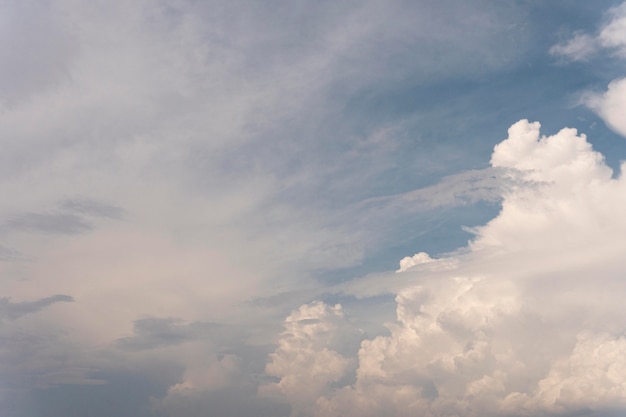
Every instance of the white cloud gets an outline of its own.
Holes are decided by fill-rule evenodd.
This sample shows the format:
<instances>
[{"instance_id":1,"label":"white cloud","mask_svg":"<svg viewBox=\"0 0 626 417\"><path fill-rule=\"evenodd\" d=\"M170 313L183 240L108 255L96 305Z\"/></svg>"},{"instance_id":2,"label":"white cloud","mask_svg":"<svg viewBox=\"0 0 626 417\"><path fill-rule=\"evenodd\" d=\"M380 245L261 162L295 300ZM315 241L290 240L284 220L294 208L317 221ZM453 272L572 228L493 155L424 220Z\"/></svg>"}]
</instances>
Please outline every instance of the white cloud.
<instances>
[{"instance_id":1,"label":"white cloud","mask_svg":"<svg viewBox=\"0 0 626 417\"><path fill-rule=\"evenodd\" d=\"M626 114L626 78L615 80L610 83L606 92L602 93L591 93L586 95L583 99L584 103L598 114L612 130L626 137L626 119L623 114Z\"/></svg>"},{"instance_id":2,"label":"white cloud","mask_svg":"<svg viewBox=\"0 0 626 417\"><path fill-rule=\"evenodd\" d=\"M580 33L563 43L556 44L550 48L549 52L553 55L565 57L572 61L585 61L597 51L597 43L596 39L589 35Z\"/></svg>"},{"instance_id":3,"label":"white cloud","mask_svg":"<svg viewBox=\"0 0 626 417\"><path fill-rule=\"evenodd\" d=\"M622 58L626 58L626 3L610 10L609 14L611 17L611 21L602 28L598 36L598 39L602 46L614 49L616 54Z\"/></svg>"},{"instance_id":4,"label":"white cloud","mask_svg":"<svg viewBox=\"0 0 626 417\"><path fill-rule=\"evenodd\" d=\"M395 272L403 272L407 270L416 265L433 262L434 261L427 253L423 252L419 252L411 257L407 257L403 258L400 262L400 268Z\"/></svg>"},{"instance_id":5,"label":"white cloud","mask_svg":"<svg viewBox=\"0 0 626 417\"><path fill-rule=\"evenodd\" d=\"M585 136L566 128L551 136L540 136L540 124L521 120L509 128L509 137L494 148L492 166L515 170L524 180L504 191L502 210L492 221L474 231L478 234L466 249L447 259L449 268L434 268L435 262L426 253L403 259L402 272L378 276L379 292L395 291L397 306L397 322L387 324L390 334L364 340L359 351L355 383L327 392L319 390L316 399L310 394L300 398L302 408L315 410L309 413L318 417L400 415L448 416L573 415L626 408L626 374L623 370L626 351L623 296L626 286L623 279L626 224L626 180L623 175L615 179L600 154L594 151ZM358 280L340 288L344 293L363 294ZM318 350L303 349L308 355L324 351L324 338Z\"/></svg>"},{"instance_id":6,"label":"white cloud","mask_svg":"<svg viewBox=\"0 0 626 417\"><path fill-rule=\"evenodd\" d=\"M626 58L626 2L621 5L611 9L608 13L608 22L600 30L596 36L578 33L571 39L563 43L555 45L549 50L551 54L564 57L573 61L579 61L586 60L604 48L609 50L617 57L622 59ZM609 85L607 91L603 93L593 92L588 92L583 95L582 102L599 115L612 130L626 137L626 122L623 115L626 114L626 78L613 80Z\"/></svg>"},{"instance_id":7,"label":"white cloud","mask_svg":"<svg viewBox=\"0 0 626 417\"><path fill-rule=\"evenodd\" d=\"M361 340L361 333L349 323L340 305L328 306L320 301L302 306L285 319L285 329L278 342L278 347L270 356L270 361L265 369L267 374L280 378L278 382L261 386L259 391L262 396L278 397L292 404L292 416L306 416L314 413L314 404L319 397L329 392L333 383L337 383L354 371L356 361L348 356Z\"/></svg>"},{"instance_id":8,"label":"white cloud","mask_svg":"<svg viewBox=\"0 0 626 417\"><path fill-rule=\"evenodd\" d=\"M621 5L610 9L607 13L607 23L601 27L597 35L591 35L584 33L575 33L573 37L561 43L553 45L550 49L550 54L562 57L572 61L586 61L603 48L607 48L615 53L619 57L626 58L626 2Z\"/></svg>"}]
</instances>

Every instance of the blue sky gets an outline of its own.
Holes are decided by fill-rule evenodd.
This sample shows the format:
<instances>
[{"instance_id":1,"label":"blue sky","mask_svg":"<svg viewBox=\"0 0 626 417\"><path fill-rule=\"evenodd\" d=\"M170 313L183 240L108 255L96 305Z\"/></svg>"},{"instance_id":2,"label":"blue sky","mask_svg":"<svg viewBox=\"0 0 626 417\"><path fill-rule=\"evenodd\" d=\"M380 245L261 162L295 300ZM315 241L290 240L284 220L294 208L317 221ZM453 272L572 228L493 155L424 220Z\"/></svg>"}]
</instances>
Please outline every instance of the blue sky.
<instances>
[{"instance_id":1,"label":"blue sky","mask_svg":"<svg viewBox=\"0 0 626 417\"><path fill-rule=\"evenodd\" d=\"M0 211L0 408L3 416L308 417L403 415L474 416L619 415L626 407L623 283L626 189L619 164L626 159L626 5L619 1L319 1L27 1L9 1L0 4L0 191L4 196Z\"/></svg>"}]
</instances>

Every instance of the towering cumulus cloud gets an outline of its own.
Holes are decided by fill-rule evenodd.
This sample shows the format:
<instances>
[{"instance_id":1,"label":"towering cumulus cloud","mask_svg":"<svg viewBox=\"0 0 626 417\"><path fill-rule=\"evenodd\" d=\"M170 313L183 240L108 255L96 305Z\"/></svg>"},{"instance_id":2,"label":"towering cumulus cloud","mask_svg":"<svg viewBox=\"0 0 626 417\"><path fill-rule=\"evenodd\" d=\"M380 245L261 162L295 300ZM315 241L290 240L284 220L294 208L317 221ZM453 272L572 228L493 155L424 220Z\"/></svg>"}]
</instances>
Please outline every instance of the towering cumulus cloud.
<instances>
[{"instance_id":1,"label":"towering cumulus cloud","mask_svg":"<svg viewBox=\"0 0 626 417\"><path fill-rule=\"evenodd\" d=\"M295 392L282 389L296 410L311 410L309 414L321 417L354 416L495 416L606 415L626 409L626 306L623 301L626 242L626 181L621 175L615 179L599 153L574 129L564 129L552 136L540 136L540 124L521 120L509 128L509 137L495 147L490 164L520 178L504 192L501 212L483 227L475 229L476 237L466 248L439 262L423 254L404 262L398 272L385 276L391 281L409 283L396 293L397 322L387 324L389 334L363 340L358 351L354 380L336 383L348 368L349 359L322 344L329 339L326 332L308 332L305 345L286 342L303 339L292 329L273 355L268 370L281 379L272 389L289 386L290 381L301 379ZM324 361L326 374L312 377L310 384L302 376L300 366L280 367L283 357L294 357L318 365ZM304 306L294 315L301 315L312 309L322 312L325 318L339 316L338 307ZM351 292L357 294L360 283L355 282ZM287 326L295 326L293 316Z\"/></svg>"}]
</instances>

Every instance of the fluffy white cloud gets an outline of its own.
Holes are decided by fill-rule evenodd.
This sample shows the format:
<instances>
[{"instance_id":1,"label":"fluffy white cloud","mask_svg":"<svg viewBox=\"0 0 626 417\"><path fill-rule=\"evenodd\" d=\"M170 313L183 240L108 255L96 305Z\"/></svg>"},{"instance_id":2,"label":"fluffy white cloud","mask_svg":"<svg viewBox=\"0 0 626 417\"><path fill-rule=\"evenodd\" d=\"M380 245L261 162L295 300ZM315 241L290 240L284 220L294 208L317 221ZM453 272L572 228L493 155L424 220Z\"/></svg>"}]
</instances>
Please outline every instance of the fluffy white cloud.
<instances>
[{"instance_id":1,"label":"fluffy white cloud","mask_svg":"<svg viewBox=\"0 0 626 417\"><path fill-rule=\"evenodd\" d=\"M400 262L400 268L395 272L403 272L407 270L416 265L433 262L433 260L428 254L424 252L420 252L410 257L404 257Z\"/></svg>"},{"instance_id":2,"label":"fluffy white cloud","mask_svg":"<svg viewBox=\"0 0 626 417\"><path fill-rule=\"evenodd\" d=\"M623 370L626 347L623 318L626 312L622 298L626 288L623 278L626 224L626 178L612 178L612 172L583 136L572 129L564 129L552 136L541 136L539 124L522 120L510 127L509 137L493 149L492 166L514 170L522 179L504 193L501 213L482 227L475 229L476 236L466 249L444 260L432 260L425 252L402 260L399 273L376 278L387 281L387 291L396 291L397 323L386 324L390 333L361 342L355 383L332 391L317 389L299 398L300 407L319 417L399 415L454 416L575 414L585 410L589 413L626 408L626 374ZM312 365L324 357L325 339L307 340L303 353ZM298 375L300 386L307 386L300 367L295 375L286 367L281 369L281 378ZM342 287L344 292L360 294L359 281ZM448 260L446 269L438 264ZM321 342L315 350L308 347Z\"/></svg>"},{"instance_id":3,"label":"fluffy white cloud","mask_svg":"<svg viewBox=\"0 0 626 417\"><path fill-rule=\"evenodd\" d=\"M292 416L306 416L314 413L314 405L317 398L331 391L331 384L336 384L353 372L356 362L349 354L354 354L361 338L361 333L347 319L340 304L329 306L322 302L315 302L302 306L285 319L285 330L279 340L277 349L270 355L270 361L265 369L267 374L280 378L278 382L262 386L259 391L261 395L282 397L292 405Z\"/></svg>"}]
</instances>

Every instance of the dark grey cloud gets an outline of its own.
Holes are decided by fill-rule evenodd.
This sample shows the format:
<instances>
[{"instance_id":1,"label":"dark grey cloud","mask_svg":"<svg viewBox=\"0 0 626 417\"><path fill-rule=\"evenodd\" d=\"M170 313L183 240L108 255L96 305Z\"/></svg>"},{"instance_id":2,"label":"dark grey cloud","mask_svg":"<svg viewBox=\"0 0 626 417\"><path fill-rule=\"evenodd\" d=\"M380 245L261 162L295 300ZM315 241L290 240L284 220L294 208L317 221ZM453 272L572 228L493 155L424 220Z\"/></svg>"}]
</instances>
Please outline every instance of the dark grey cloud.
<instances>
[{"instance_id":1,"label":"dark grey cloud","mask_svg":"<svg viewBox=\"0 0 626 417\"><path fill-rule=\"evenodd\" d=\"M0 298L0 318L5 319L14 320L25 315L37 312L53 304L60 302L72 302L75 300L70 296L61 294L57 294L34 301L28 302L21 302L15 303L10 301L10 298Z\"/></svg>"},{"instance_id":2,"label":"dark grey cloud","mask_svg":"<svg viewBox=\"0 0 626 417\"><path fill-rule=\"evenodd\" d=\"M64 211L90 216L101 217L112 219L121 219L124 215L124 211L122 208L104 203L96 200L81 198L73 198L71 199L66 199L60 203L60 208Z\"/></svg>"}]
</instances>

